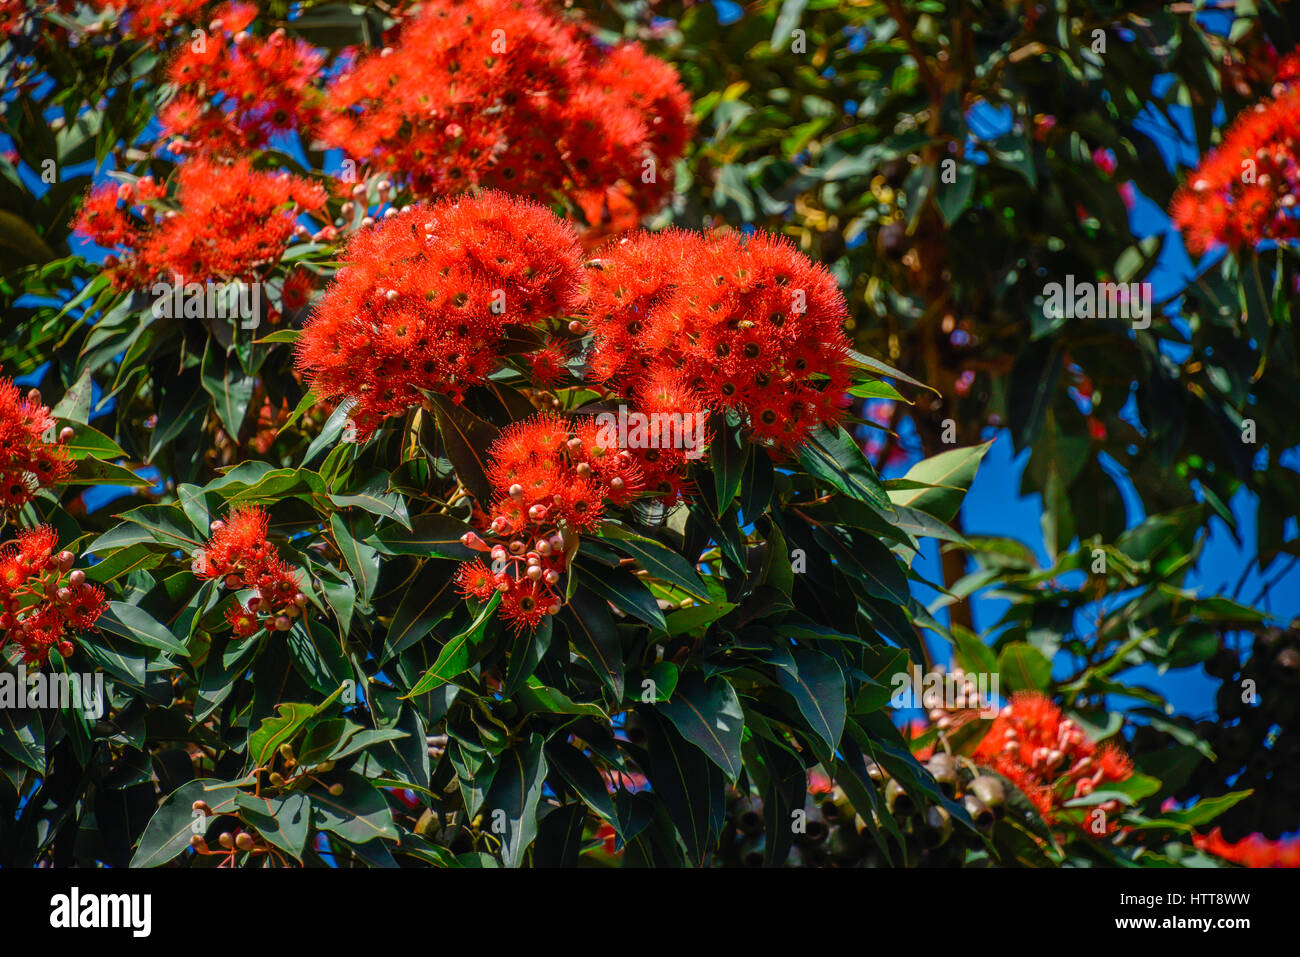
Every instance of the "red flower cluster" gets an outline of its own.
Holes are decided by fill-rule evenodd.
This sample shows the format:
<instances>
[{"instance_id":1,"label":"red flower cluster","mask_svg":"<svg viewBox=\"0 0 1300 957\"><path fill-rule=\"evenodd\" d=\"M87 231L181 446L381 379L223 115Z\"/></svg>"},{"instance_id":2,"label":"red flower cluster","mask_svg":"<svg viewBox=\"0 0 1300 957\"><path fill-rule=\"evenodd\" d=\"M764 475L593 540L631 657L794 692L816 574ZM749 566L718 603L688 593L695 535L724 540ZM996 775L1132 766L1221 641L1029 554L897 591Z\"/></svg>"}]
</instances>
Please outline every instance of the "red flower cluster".
<instances>
[{"instance_id":1,"label":"red flower cluster","mask_svg":"<svg viewBox=\"0 0 1300 957\"><path fill-rule=\"evenodd\" d=\"M600 270L592 272L585 314L596 339L591 371L599 379L621 387L657 370L671 369L714 410L736 409L746 417L754 440L786 450L796 449L821 424L833 425L843 418L850 379L849 344L842 327L846 314L845 300L828 270L804 257L789 241L760 232L745 239L735 234L701 234L672 230L626 238L605 251Z\"/></svg>"},{"instance_id":2,"label":"red flower cluster","mask_svg":"<svg viewBox=\"0 0 1300 957\"><path fill-rule=\"evenodd\" d=\"M1228 861L1252 868L1300 868L1300 838L1292 838L1273 841L1258 833L1252 834L1235 844L1228 843L1217 826L1209 835L1193 834L1193 843L1195 847Z\"/></svg>"},{"instance_id":3,"label":"red flower cluster","mask_svg":"<svg viewBox=\"0 0 1300 957\"><path fill-rule=\"evenodd\" d=\"M471 548L490 553L492 568L481 560L464 563L456 576L462 593L485 601L496 591L503 592L500 614L517 631L536 628L546 615L558 613L564 599L556 588L578 535L599 525L606 505L625 506L644 485L641 472L632 456L602 441L599 428L590 418L570 422L559 416L543 413L507 427L490 448L488 477L497 496L490 507L486 531L497 543L490 544L472 532L461 540Z\"/></svg>"},{"instance_id":4,"label":"red flower cluster","mask_svg":"<svg viewBox=\"0 0 1300 957\"><path fill-rule=\"evenodd\" d=\"M1022 692L1017 694L995 719L973 755L975 761L992 768L1010 780L1028 796L1048 823L1052 823L1061 807L1070 800L1086 796L1109 782L1125 781L1134 772L1130 760L1119 750L1108 745L1099 747L1047 697L1038 693ZM1112 833L1117 827L1114 816L1120 809L1119 801L1111 800L1097 806L1106 814L1105 833ZM1083 828L1093 832L1093 818L1085 817Z\"/></svg>"},{"instance_id":5,"label":"red flower cluster","mask_svg":"<svg viewBox=\"0 0 1300 957\"><path fill-rule=\"evenodd\" d=\"M1260 102L1237 118L1217 150L1207 155L1172 200L1170 215L1183 234L1189 250L1196 255L1219 243L1235 248L1250 247L1264 240L1288 241L1300 238L1297 198L1300 187L1300 88L1283 88L1277 98Z\"/></svg>"},{"instance_id":6,"label":"red flower cluster","mask_svg":"<svg viewBox=\"0 0 1300 957\"><path fill-rule=\"evenodd\" d=\"M396 43L341 74L329 87L323 133L326 141L407 181L419 196L439 195L481 185L548 201L559 192L574 198L621 184L642 212L659 206L670 184L672 163L680 156L690 131L690 102L673 69L632 44L607 51L597 47L535 0L434 0L402 25Z\"/></svg>"},{"instance_id":7,"label":"red flower cluster","mask_svg":"<svg viewBox=\"0 0 1300 957\"><path fill-rule=\"evenodd\" d=\"M41 404L39 391L31 390L25 400L10 378L0 381L0 508L20 508L31 500L39 488L52 486L65 480L74 468L67 451L61 443L69 437L66 433L54 435L55 421L48 407Z\"/></svg>"},{"instance_id":8,"label":"red flower cluster","mask_svg":"<svg viewBox=\"0 0 1300 957\"><path fill-rule=\"evenodd\" d=\"M191 40L170 63L167 76L178 92L160 114L165 135L180 137L201 151L226 152L265 148L275 135L296 129L309 133L319 118L319 94L313 83L324 61L323 54L304 41L288 39L281 28L264 39L243 31L258 12L251 4L231 4L213 24L213 35Z\"/></svg>"},{"instance_id":9,"label":"red flower cluster","mask_svg":"<svg viewBox=\"0 0 1300 957\"><path fill-rule=\"evenodd\" d=\"M113 267L113 281L121 287L146 285L158 277L168 281L178 274L186 283L251 278L261 269L278 261L295 229L296 215L321 209L327 192L319 185L284 172L274 173L253 170L246 158L226 163L198 156L180 166L174 202L168 210L159 201L164 191L147 177L132 184L104 184L92 189L75 222L76 232L105 247L128 247L128 256Z\"/></svg>"},{"instance_id":10,"label":"red flower cluster","mask_svg":"<svg viewBox=\"0 0 1300 957\"><path fill-rule=\"evenodd\" d=\"M106 607L104 589L87 582L84 571L71 569L76 556L66 550L55 554L59 536L51 527L44 526L20 532L16 540L0 545L0 629L4 632L0 645L16 644L22 649L25 662L45 664L52 648L57 648L65 658L73 653L75 632L91 629Z\"/></svg>"},{"instance_id":11,"label":"red flower cluster","mask_svg":"<svg viewBox=\"0 0 1300 957\"><path fill-rule=\"evenodd\" d=\"M384 417L399 414L422 401L421 390L442 392L459 400L468 386L482 383L498 366L503 338L509 326L536 326L576 308L581 256L573 228L542 206L494 192L410 207L353 236L343 256L345 264L321 298L298 343L297 366L320 396L355 398L353 416L359 439L369 435Z\"/></svg>"},{"instance_id":12,"label":"red flower cluster","mask_svg":"<svg viewBox=\"0 0 1300 957\"><path fill-rule=\"evenodd\" d=\"M635 425L618 438L617 446L625 448L638 464L644 476L645 487L661 501L670 505L693 492L693 487L686 474L690 460L700 458L713 438L707 423L709 412L704 396L688 385L684 376L676 369L661 367L651 369L641 380L633 384L631 395L633 410L645 416L647 436L638 436Z\"/></svg>"},{"instance_id":13,"label":"red flower cluster","mask_svg":"<svg viewBox=\"0 0 1300 957\"><path fill-rule=\"evenodd\" d=\"M101 10L115 10L124 25L123 34L152 41L158 41L166 37L180 23L197 21L204 8L209 5L210 0L95 0L95 5Z\"/></svg>"},{"instance_id":14,"label":"red flower cluster","mask_svg":"<svg viewBox=\"0 0 1300 957\"><path fill-rule=\"evenodd\" d=\"M201 579L220 579L229 590L251 588L258 592L244 605L236 604L227 611L226 618L238 637L249 637L262 628L269 632L290 630L296 617L302 614L308 599L300 589L296 570L281 558L277 550L267 539L269 517L261 507L249 506L233 510L224 521L213 521L211 528L213 535L195 554L192 565L195 574Z\"/></svg>"}]
</instances>

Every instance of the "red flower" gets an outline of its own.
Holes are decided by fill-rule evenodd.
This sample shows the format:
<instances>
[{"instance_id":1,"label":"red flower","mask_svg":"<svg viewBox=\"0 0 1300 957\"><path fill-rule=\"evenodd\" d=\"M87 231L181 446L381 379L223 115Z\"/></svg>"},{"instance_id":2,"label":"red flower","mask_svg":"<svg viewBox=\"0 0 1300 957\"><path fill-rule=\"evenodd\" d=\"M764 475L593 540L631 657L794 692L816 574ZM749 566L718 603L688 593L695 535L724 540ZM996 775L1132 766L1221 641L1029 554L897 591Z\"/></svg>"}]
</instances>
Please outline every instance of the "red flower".
<instances>
[{"instance_id":1,"label":"red flower","mask_svg":"<svg viewBox=\"0 0 1300 957\"><path fill-rule=\"evenodd\" d=\"M483 383L502 362L498 351L509 326L539 326L576 308L580 254L573 228L539 205L491 192L407 209L354 236L343 255L345 265L322 296L298 343L297 366L322 397L356 399L353 416L360 439L369 435L384 417L399 414L422 401L421 390L441 392L458 399L469 386Z\"/></svg>"},{"instance_id":2,"label":"red flower","mask_svg":"<svg viewBox=\"0 0 1300 957\"><path fill-rule=\"evenodd\" d=\"M1256 832L1234 844L1228 843L1217 826L1207 835L1193 834L1193 843L1195 847L1229 861L1253 868L1267 868L1274 867L1293 868L1300 867L1300 838L1290 838L1273 841Z\"/></svg>"},{"instance_id":3,"label":"red flower","mask_svg":"<svg viewBox=\"0 0 1300 957\"><path fill-rule=\"evenodd\" d=\"M796 449L819 425L835 425L843 418L850 375L849 344L841 326L847 313L843 297L829 272L807 259L786 240L760 232L745 239L734 234L701 235L671 230L626 239L610 248L591 275L589 299L585 311L597 344L591 362L593 375L617 385L628 385L656 369L672 369L715 410L735 409L744 415L754 439L784 451Z\"/></svg>"},{"instance_id":4,"label":"red flower","mask_svg":"<svg viewBox=\"0 0 1300 957\"><path fill-rule=\"evenodd\" d=\"M499 614L517 631L536 628L548 614L557 614L564 600L558 584L567 568L567 554L580 533L598 526L608 504L624 504L642 490L642 476L630 454L602 441L603 435L592 419L569 420L544 412L505 428L489 449L487 475L497 496L482 517L485 534L496 541L492 546L472 532L461 539L468 546L491 552L492 568L480 559L462 564L457 575L458 589L466 596L486 601L496 591L503 591Z\"/></svg>"},{"instance_id":5,"label":"red flower","mask_svg":"<svg viewBox=\"0 0 1300 957\"><path fill-rule=\"evenodd\" d=\"M45 664L53 647L66 657L73 653L75 632L91 629L106 607L105 593L99 586L87 582L84 571L73 570L74 556L69 552L54 553L58 543L57 533L48 526L22 530L15 539L0 547L0 646L18 644L27 663Z\"/></svg>"},{"instance_id":6,"label":"red flower","mask_svg":"<svg viewBox=\"0 0 1300 957\"><path fill-rule=\"evenodd\" d=\"M48 407L42 405L35 390L24 399L11 379L0 379L0 507L19 508L31 501L40 488L51 487L64 481L72 473L73 465L66 449L54 434L55 421Z\"/></svg>"},{"instance_id":7,"label":"red flower","mask_svg":"<svg viewBox=\"0 0 1300 957\"><path fill-rule=\"evenodd\" d=\"M176 97L162 113L163 135L181 137L201 151L230 153L267 147L274 135L296 129L308 135L319 120L319 93L313 85L325 60L322 53L303 41L288 39L281 29L262 39L243 32L243 15L221 19L221 30L206 38L201 46L194 41L183 46L168 66L168 80L176 86Z\"/></svg>"},{"instance_id":8,"label":"red flower","mask_svg":"<svg viewBox=\"0 0 1300 957\"><path fill-rule=\"evenodd\" d=\"M127 192L124 203L137 202L142 209L138 222L108 203L109 189L122 196L118 186L93 189L75 223L77 232L100 244L114 243L131 247L131 253L115 271L114 280L119 286L145 287L157 279L172 281L179 275L185 283L253 278L278 261L293 233L297 214L319 210L327 199L323 187L284 172L274 173L253 170L247 158L226 162L197 157L180 165L174 207L165 214L150 205L158 194L156 186L137 184L137 197Z\"/></svg>"},{"instance_id":9,"label":"red flower","mask_svg":"<svg viewBox=\"0 0 1300 957\"><path fill-rule=\"evenodd\" d=\"M1124 781L1133 774L1133 767L1127 756L1111 745L1099 747L1047 697L1038 693L1022 692L1017 694L995 719L974 753L974 760L994 769L1010 780L1030 798L1048 823L1054 822L1063 806L1072 799L1087 796L1107 782ZM1118 825L1112 817L1120 808L1119 802L1111 800L1097 806L1106 814L1104 832L1112 833ZM1090 808L1081 826L1090 832L1095 819Z\"/></svg>"},{"instance_id":10,"label":"red flower","mask_svg":"<svg viewBox=\"0 0 1300 957\"><path fill-rule=\"evenodd\" d=\"M1198 254L1219 243L1236 248L1253 246L1263 240L1289 241L1300 237L1300 221L1296 214L1296 194L1300 186L1300 89L1283 86L1275 99L1262 101L1240 115L1229 129L1218 149L1205 157L1171 201L1170 216L1183 233L1190 252Z\"/></svg>"},{"instance_id":11,"label":"red flower","mask_svg":"<svg viewBox=\"0 0 1300 957\"><path fill-rule=\"evenodd\" d=\"M236 605L225 612L227 620L238 636L246 637L256 632L260 624L267 631L287 631L306 607L307 598L300 589L297 571L281 558L275 546L268 541L269 515L259 506L246 506L233 510L224 521L214 521L211 528L213 535L195 554L192 566L197 578L221 580L225 587L232 590L251 588L258 593L244 606Z\"/></svg>"},{"instance_id":12,"label":"red flower","mask_svg":"<svg viewBox=\"0 0 1300 957\"><path fill-rule=\"evenodd\" d=\"M681 155L691 125L690 104L673 69L630 44L605 52L534 0L435 0L402 24L395 44L358 61L329 85L323 134L326 141L410 183L417 195L436 196L480 185L548 201L559 193L578 201L585 195L618 186L644 211L658 207L670 186L673 162Z\"/></svg>"}]
</instances>

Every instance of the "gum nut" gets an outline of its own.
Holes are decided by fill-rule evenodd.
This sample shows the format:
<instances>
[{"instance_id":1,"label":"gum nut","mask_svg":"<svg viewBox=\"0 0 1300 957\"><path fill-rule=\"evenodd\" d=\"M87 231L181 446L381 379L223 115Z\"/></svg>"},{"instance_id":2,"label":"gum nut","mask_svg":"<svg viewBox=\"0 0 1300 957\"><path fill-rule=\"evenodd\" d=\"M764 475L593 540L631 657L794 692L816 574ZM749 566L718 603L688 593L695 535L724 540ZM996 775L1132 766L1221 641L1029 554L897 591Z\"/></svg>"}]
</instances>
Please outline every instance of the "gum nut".
<instances>
[{"instance_id":1,"label":"gum nut","mask_svg":"<svg viewBox=\"0 0 1300 957\"><path fill-rule=\"evenodd\" d=\"M214 533L220 532L225 527L225 523L219 520L215 520L210 523L210 531Z\"/></svg>"},{"instance_id":2,"label":"gum nut","mask_svg":"<svg viewBox=\"0 0 1300 957\"><path fill-rule=\"evenodd\" d=\"M387 192L392 189L392 185L390 181L386 180L382 180L377 183L377 189L382 192Z\"/></svg>"},{"instance_id":3,"label":"gum nut","mask_svg":"<svg viewBox=\"0 0 1300 957\"><path fill-rule=\"evenodd\" d=\"M199 851L207 850L207 844L205 839L199 835L193 835L190 839L190 845L194 848Z\"/></svg>"},{"instance_id":4,"label":"gum nut","mask_svg":"<svg viewBox=\"0 0 1300 957\"><path fill-rule=\"evenodd\" d=\"M353 198L363 198L366 194L366 188L364 184L356 184L351 191Z\"/></svg>"},{"instance_id":5,"label":"gum nut","mask_svg":"<svg viewBox=\"0 0 1300 957\"><path fill-rule=\"evenodd\" d=\"M530 565L525 572L527 578L532 581L539 581L543 576L543 572L539 565Z\"/></svg>"},{"instance_id":6,"label":"gum nut","mask_svg":"<svg viewBox=\"0 0 1300 957\"><path fill-rule=\"evenodd\" d=\"M27 398L33 405L41 405L42 396L39 390L34 388L29 390Z\"/></svg>"},{"instance_id":7,"label":"gum nut","mask_svg":"<svg viewBox=\"0 0 1300 957\"><path fill-rule=\"evenodd\" d=\"M590 465L585 462L577 464L576 469L577 473L582 477L588 477L592 471Z\"/></svg>"},{"instance_id":8,"label":"gum nut","mask_svg":"<svg viewBox=\"0 0 1300 957\"><path fill-rule=\"evenodd\" d=\"M58 563L60 567L63 571L67 571L71 568L75 561L75 555L70 551L64 550L59 553L57 557Z\"/></svg>"},{"instance_id":9,"label":"gum nut","mask_svg":"<svg viewBox=\"0 0 1300 957\"><path fill-rule=\"evenodd\" d=\"M554 603L546 609L546 614L552 616L557 615L561 609L561 605L558 603Z\"/></svg>"},{"instance_id":10,"label":"gum nut","mask_svg":"<svg viewBox=\"0 0 1300 957\"><path fill-rule=\"evenodd\" d=\"M524 490L521 484L515 483L510 486L508 493L512 498L522 497Z\"/></svg>"},{"instance_id":11,"label":"gum nut","mask_svg":"<svg viewBox=\"0 0 1300 957\"><path fill-rule=\"evenodd\" d=\"M552 549L550 542L544 539L539 539L535 546L535 551L541 555L548 555L551 553Z\"/></svg>"},{"instance_id":12,"label":"gum nut","mask_svg":"<svg viewBox=\"0 0 1300 957\"><path fill-rule=\"evenodd\" d=\"M373 217L367 216L362 219L361 223L362 227L368 227L373 225L374 221Z\"/></svg>"},{"instance_id":13,"label":"gum nut","mask_svg":"<svg viewBox=\"0 0 1300 957\"><path fill-rule=\"evenodd\" d=\"M235 840L236 847L245 852L250 851L254 848L255 843L250 835L246 832L241 831Z\"/></svg>"},{"instance_id":14,"label":"gum nut","mask_svg":"<svg viewBox=\"0 0 1300 957\"><path fill-rule=\"evenodd\" d=\"M390 219L397 215L398 211L396 208L390 207L383 214L383 218Z\"/></svg>"},{"instance_id":15,"label":"gum nut","mask_svg":"<svg viewBox=\"0 0 1300 957\"><path fill-rule=\"evenodd\" d=\"M586 329L585 325L579 320L570 320L568 328L571 333L578 335L585 333Z\"/></svg>"},{"instance_id":16,"label":"gum nut","mask_svg":"<svg viewBox=\"0 0 1300 957\"><path fill-rule=\"evenodd\" d=\"M234 848L234 836L229 832L222 832L218 838L218 843L223 847L229 849Z\"/></svg>"},{"instance_id":17,"label":"gum nut","mask_svg":"<svg viewBox=\"0 0 1300 957\"><path fill-rule=\"evenodd\" d=\"M609 481L610 488L615 491L621 491L625 485L624 480L620 477L615 476Z\"/></svg>"},{"instance_id":18,"label":"gum nut","mask_svg":"<svg viewBox=\"0 0 1300 957\"><path fill-rule=\"evenodd\" d=\"M59 442L65 444L73 439L75 434L73 428L66 426L60 430L59 437Z\"/></svg>"},{"instance_id":19,"label":"gum nut","mask_svg":"<svg viewBox=\"0 0 1300 957\"><path fill-rule=\"evenodd\" d=\"M231 590L238 589L241 584L241 578L237 575L232 574L226 576L224 583L226 588Z\"/></svg>"},{"instance_id":20,"label":"gum nut","mask_svg":"<svg viewBox=\"0 0 1300 957\"><path fill-rule=\"evenodd\" d=\"M56 595L57 600L62 603L66 603L70 601L72 597L72 593L70 589L66 587L57 588Z\"/></svg>"},{"instance_id":21,"label":"gum nut","mask_svg":"<svg viewBox=\"0 0 1300 957\"><path fill-rule=\"evenodd\" d=\"M301 608L305 608L308 602L307 596L301 592L297 592L294 597L294 604Z\"/></svg>"},{"instance_id":22,"label":"gum nut","mask_svg":"<svg viewBox=\"0 0 1300 957\"><path fill-rule=\"evenodd\" d=\"M292 620L287 616L281 615L276 617L274 623L277 630L282 631L289 631L292 627Z\"/></svg>"},{"instance_id":23,"label":"gum nut","mask_svg":"<svg viewBox=\"0 0 1300 957\"><path fill-rule=\"evenodd\" d=\"M559 581L560 577L559 573L553 569L545 572L544 577L546 584L553 585Z\"/></svg>"}]
</instances>

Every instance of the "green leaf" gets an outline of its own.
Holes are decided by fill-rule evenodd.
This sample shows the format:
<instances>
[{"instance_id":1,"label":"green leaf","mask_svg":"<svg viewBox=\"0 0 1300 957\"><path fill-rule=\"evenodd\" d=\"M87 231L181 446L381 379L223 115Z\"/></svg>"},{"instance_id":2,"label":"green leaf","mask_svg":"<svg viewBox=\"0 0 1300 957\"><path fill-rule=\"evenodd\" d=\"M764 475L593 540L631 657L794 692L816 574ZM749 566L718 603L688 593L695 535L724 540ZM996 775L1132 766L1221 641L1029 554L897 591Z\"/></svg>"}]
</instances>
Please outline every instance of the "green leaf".
<instances>
[{"instance_id":1,"label":"green leaf","mask_svg":"<svg viewBox=\"0 0 1300 957\"><path fill-rule=\"evenodd\" d=\"M1046 690L1051 679L1052 663L1039 650L1029 645L1017 642L1004 647L998 657L997 670L1010 690Z\"/></svg>"},{"instance_id":2,"label":"green leaf","mask_svg":"<svg viewBox=\"0 0 1300 957\"><path fill-rule=\"evenodd\" d=\"M57 435L64 427L73 429L73 435L69 440L59 443L75 460L90 457L101 459L116 459L127 458L127 453L115 442L91 426L67 419L56 418L54 428Z\"/></svg>"},{"instance_id":3,"label":"green leaf","mask_svg":"<svg viewBox=\"0 0 1300 957\"><path fill-rule=\"evenodd\" d=\"M482 809L486 827L499 836L502 844L502 858L507 866L518 867L522 865L525 853L537 835L536 815L548 769L543 747L544 737L534 732L526 743L510 749L500 756L497 769ZM504 823L504 833L498 829Z\"/></svg>"},{"instance_id":4,"label":"green leaf","mask_svg":"<svg viewBox=\"0 0 1300 957\"><path fill-rule=\"evenodd\" d=\"M472 560L480 554L459 541L464 534L473 530L469 525L451 516L437 513L423 513L411 519L409 528L394 526L379 530L370 540L378 551L387 555L406 555L431 556L462 561Z\"/></svg>"},{"instance_id":5,"label":"green leaf","mask_svg":"<svg viewBox=\"0 0 1300 957\"><path fill-rule=\"evenodd\" d=\"M222 355L214 339L209 339L203 357L201 380L203 387L213 399L215 409L228 435L235 439L239 438L256 383L256 378L246 374L233 355Z\"/></svg>"},{"instance_id":6,"label":"green leaf","mask_svg":"<svg viewBox=\"0 0 1300 957\"><path fill-rule=\"evenodd\" d=\"M710 602L713 598L696 571L686 559L660 544L641 538L619 537L625 534L622 530L608 524L602 528L601 539L635 560L642 569L655 578L680 588L692 597L704 602Z\"/></svg>"},{"instance_id":7,"label":"green leaf","mask_svg":"<svg viewBox=\"0 0 1300 957\"><path fill-rule=\"evenodd\" d=\"M308 836L310 820L310 801L305 793L291 793L278 797L266 797L237 792L236 803L245 821L254 826L264 838L296 859L301 860Z\"/></svg>"},{"instance_id":8,"label":"green leaf","mask_svg":"<svg viewBox=\"0 0 1300 957\"><path fill-rule=\"evenodd\" d=\"M825 654L807 648L795 648L793 654L797 670L794 674L785 668L777 668L777 678L781 688L791 695L808 725L826 747L823 757L827 761L839 745L847 717L845 680L843 673L835 661Z\"/></svg>"},{"instance_id":9,"label":"green leaf","mask_svg":"<svg viewBox=\"0 0 1300 957\"><path fill-rule=\"evenodd\" d=\"M96 623L97 627L157 649L182 656L188 654L187 646L168 629L139 607L118 601L111 601Z\"/></svg>"},{"instance_id":10,"label":"green leaf","mask_svg":"<svg viewBox=\"0 0 1300 957\"><path fill-rule=\"evenodd\" d=\"M457 477L485 508L494 496L486 474L487 466L486 451L499 434L497 427L476 416L467 409L441 394L429 394L435 409L435 416L447 455L456 471Z\"/></svg>"},{"instance_id":11,"label":"green leaf","mask_svg":"<svg viewBox=\"0 0 1300 957\"><path fill-rule=\"evenodd\" d=\"M427 635L438 622L450 615L461 599L456 590L454 576L439 562L427 562L405 591L389 625L384 641L381 663L384 664Z\"/></svg>"},{"instance_id":12,"label":"green leaf","mask_svg":"<svg viewBox=\"0 0 1300 957\"><path fill-rule=\"evenodd\" d=\"M670 700L659 705L659 709L676 727L685 739L699 748L734 782L738 779L741 768L741 741L744 728L744 715L737 696L730 683L720 676L706 679L697 671L689 671L682 675Z\"/></svg>"},{"instance_id":13,"label":"green leaf","mask_svg":"<svg viewBox=\"0 0 1300 957\"><path fill-rule=\"evenodd\" d=\"M626 569L598 569L591 573L578 569L579 581L587 588L625 612L643 621L658 632L667 632L667 624L654 596L636 576Z\"/></svg>"},{"instance_id":14,"label":"green leaf","mask_svg":"<svg viewBox=\"0 0 1300 957\"><path fill-rule=\"evenodd\" d=\"M973 481L981 460L991 445L990 441L978 445L950 450L920 461L910 469L905 477L909 482L923 483L927 488L890 489L888 496L893 503L921 510L945 522L951 522L959 510L961 502Z\"/></svg>"},{"instance_id":15,"label":"green leaf","mask_svg":"<svg viewBox=\"0 0 1300 957\"><path fill-rule=\"evenodd\" d=\"M822 426L809 437L809 441L799 450L799 459L809 473L851 497L865 502L886 513L893 511L889 498L875 471L851 436L840 426L834 433Z\"/></svg>"},{"instance_id":16,"label":"green leaf","mask_svg":"<svg viewBox=\"0 0 1300 957\"><path fill-rule=\"evenodd\" d=\"M589 663L607 689L611 701L620 702L623 696L624 674L621 640L604 601L585 588L578 587L561 613L576 652Z\"/></svg>"},{"instance_id":17,"label":"green leaf","mask_svg":"<svg viewBox=\"0 0 1300 957\"><path fill-rule=\"evenodd\" d=\"M254 768L267 767L280 745L291 742L308 721L318 714L318 709L312 705L300 703L282 703L277 706L275 715L263 719L258 729L249 736L249 758Z\"/></svg>"},{"instance_id":18,"label":"green leaf","mask_svg":"<svg viewBox=\"0 0 1300 957\"><path fill-rule=\"evenodd\" d=\"M399 835L385 796L363 777L351 771L330 772L328 784L342 784L343 792L336 796L320 783L314 783L308 790L313 812L313 820L317 828L328 831L352 843L359 845L381 838L398 841Z\"/></svg>"},{"instance_id":19,"label":"green leaf","mask_svg":"<svg viewBox=\"0 0 1300 957\"><path fill-rule=\"evenodd\" d=\"M490 600L482 605L470 626L447 642L442 648L432 667L420 678L404 699L415 697L443 684L449 683L470 667L475 647L481 642L488 624L501 600L501 592L494 592Z\"/></svg>"},{"instance_id":20,"label":"green leaf","mask_svg":"<svg viewBox=\"0 0 1300 957\"><path fill-rule=\"evenodd\" d=\"M720 515L728 510L739 489L751 448L750 443L742 440L739 429L728 425L726 415L715 415L713 426L714 438L710 448L710 462L714 477L717 500L717 511Z\"/></svg>"},{"instance_id":21,"label":"green leaf","mask_svg":"<svg viewBox=\"0 0 1300 957\"><path fill-rule=\"evenodd\" d=\"M8 706L0 707L0 749L39 775L46 774L46 750L45 729L39 715L32 715L24 709ZM15 689L17 684L17 676L7 672L13 680Z\"/></svg>"},{"instance_id":22,"label":"green leaf","mask_svg":"<svg viewBox=\"0 0 1300 957\"><path fill-rule=\"evenodd\" d=\"M129 866L133 868L157 867L169 862L189 846L191 837L206 832L208 818L193 810L193 803L201 799L206 802L215 815L235 813L238 790L234 784L206 779L189 781L171 793L163 802L149 822L142 835Z\"/></svg>"},{"instance_id":23,"label":"green leaf","mask_svg":"<svg viewBox=\"0 0 1300 957\"><path fill-rule=\"evenodd\" d=\"M339 550L358 585L360 594L368 601L371 596L378 579L379 569L379 555L375 549L355 539L343 517L339 513L335 512L330 515L330 527Z\"/></svg>"}]
</instances>

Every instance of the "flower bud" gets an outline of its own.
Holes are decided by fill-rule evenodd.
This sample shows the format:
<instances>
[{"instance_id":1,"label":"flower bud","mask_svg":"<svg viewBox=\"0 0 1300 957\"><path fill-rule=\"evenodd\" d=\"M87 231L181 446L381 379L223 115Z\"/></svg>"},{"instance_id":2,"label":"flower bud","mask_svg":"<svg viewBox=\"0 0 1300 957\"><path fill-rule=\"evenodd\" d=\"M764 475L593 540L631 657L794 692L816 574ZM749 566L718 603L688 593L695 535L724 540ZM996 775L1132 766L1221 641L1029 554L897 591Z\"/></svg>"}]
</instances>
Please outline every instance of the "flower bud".
<instances>
[{"instance_id":1,"label":"flower bud","mask_svg":"<svg viewBox=\"0 0 1300 957\"><path fill-rule=\"evenodd\" d=\"M292 619L285 615L280 615L275 618L274 621L275 628L280 631L287 631L291 629L293 624Z\"/></svg>"},{"instance_id":2,"label":"flower bud","mask_svg":"<svg viewBox=\"0 0 1300 957\"><path fill-rule=\"evenodd\" d=\"M84 584L86 580L86 576L84 571L79 569L72 571L69 577L70 584L75 587L79 587Z\"/></svg>"}]
</instances>

